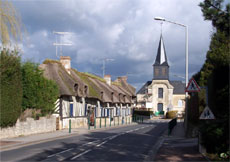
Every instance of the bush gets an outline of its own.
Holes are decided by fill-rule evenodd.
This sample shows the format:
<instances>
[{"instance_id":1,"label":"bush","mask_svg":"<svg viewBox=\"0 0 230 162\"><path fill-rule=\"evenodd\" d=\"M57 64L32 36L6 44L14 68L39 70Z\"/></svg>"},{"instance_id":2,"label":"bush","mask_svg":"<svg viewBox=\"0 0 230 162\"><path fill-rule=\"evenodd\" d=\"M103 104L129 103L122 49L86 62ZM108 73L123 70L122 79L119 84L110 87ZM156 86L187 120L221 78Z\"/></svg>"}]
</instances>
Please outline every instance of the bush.
<instances>
[{"instance_id":1,"label":"bush","mask_svg":"<svg viewBox=\"0 0 230 162\"><path fill-rule=\"evenodd\" d=\"M133 113L133 115L139 115L148 116L153 115L153 111L139 111L141 110L137 111L134 110Z\"/></svg>"},{"instance_id":2,"label":"bush","mask_svg":"<svg viewBox=\"0 0 230 162\"><path fill-rule=\"evenodd\" d=\"M21 67L20 61L20 57L16 51L11 51L4 49L3 49L0 54L0 106L0 127L2 127L13 126L16 122L21 113L22 93L22 87L20 65Z\"/></svg>"},{"instance_id":3,"label":"bush","mask_svg":"<svg viewBox=\"0 0 230 162\"><path fill-rule=\"evenodd\" d=\"M178 111L174 110L176 111L168 111L166 114L166 118L171 119L178 117L177 116Z\"/></svg>"},{"instance_id":4,"label":"bush","mask_svg":"<svg viewBox=\"0 0 230 162\"><path fill-rule=\"evenodd\" d=\"M229 152L229 124L228 120L223 120L221 121L203 121L206 122L201 125L203 126L200 126L201 138L201 143L206 149L207 153L218 153L218 154L227 152L228 150Z\"/></svg>"},{"instance_id":5,"label":"bush","mask_svg":"<svg viewBox=\"0 0 230 162\"><path fill-rule=\"evenodd\" d=\"M43 77L43 71L38 68L38 64L37 64L30 62L25 62L22 67L22 73L23 93L22 106L24 111L26 108L41 109L41 111L42 115L51 114L54 110L55 105L54 104L57 99L59 96L59 92L57 84L53 81L47 79Z\"/></svg>"}]
</instances>

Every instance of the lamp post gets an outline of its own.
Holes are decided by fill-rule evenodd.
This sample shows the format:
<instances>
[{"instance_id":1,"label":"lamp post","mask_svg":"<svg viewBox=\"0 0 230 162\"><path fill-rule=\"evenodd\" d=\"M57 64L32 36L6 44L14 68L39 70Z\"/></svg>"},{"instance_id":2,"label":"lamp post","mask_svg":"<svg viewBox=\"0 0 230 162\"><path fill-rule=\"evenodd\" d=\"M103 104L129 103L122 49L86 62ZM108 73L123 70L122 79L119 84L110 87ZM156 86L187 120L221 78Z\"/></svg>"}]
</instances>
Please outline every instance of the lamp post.
<instances>
[{"instance_id":1,"label":"lamp post","mask_svg":"<svg viewBox=\"0 0 230 162\"><path fill-rule=\"evenodd\" d=\"M167 20L165 18L159 17L155 17L154 20L163 21L178 25L184 27L185 27L185 34L186 40L185 55L186 53L185 58L185 83L187 88L188 82L188 26L183 24ZM188 94L187 93L186 91L186 98Z\"/></svg>"},{"instance_id":2,"label":"lamp post","mask_svg":"<svg viewBox=\"0 0 230 162\"><path fill-rule=\"evenodd\" d=\"M180 23L167 20L165 18L159 17L155 17L154 20L161 21L169 22L170 23L184 27L185 27L185 38L186 42L185 53L185 83L187 88L188 82L188 26ZM188 94L186 91L185 98L186 96L185 101L186 101L185 106L185 131L187 131L188 118L187 114L188 116L188 109L187 100Z\"/></svg>"}]
</instances>

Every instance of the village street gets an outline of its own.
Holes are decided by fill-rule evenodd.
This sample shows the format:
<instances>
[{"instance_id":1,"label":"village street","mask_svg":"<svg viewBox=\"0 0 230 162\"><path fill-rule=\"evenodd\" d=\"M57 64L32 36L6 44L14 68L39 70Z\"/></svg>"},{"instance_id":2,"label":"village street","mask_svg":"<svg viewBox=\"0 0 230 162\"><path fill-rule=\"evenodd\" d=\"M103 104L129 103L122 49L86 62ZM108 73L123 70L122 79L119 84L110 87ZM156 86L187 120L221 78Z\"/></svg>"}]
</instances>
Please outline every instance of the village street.
<instances>
[{"instance_id":1,"label":"village street","mask_svg":"<svg viewBox=\"0 0 230 162\"><path fill-rule=\"evenodd\" d=\"M96 161L140 161L151 160L152 157L162 134L167 131L167 127L168 121L164 121L147 121L142 124L130 125L120 127L105 129L99 129L95 131L90 131L87 133L75 135L67 138L58 139L46 142L35 144L33 144L19 148L1 152L1 160L4 161Z\"/></svg>"}]
</instances>

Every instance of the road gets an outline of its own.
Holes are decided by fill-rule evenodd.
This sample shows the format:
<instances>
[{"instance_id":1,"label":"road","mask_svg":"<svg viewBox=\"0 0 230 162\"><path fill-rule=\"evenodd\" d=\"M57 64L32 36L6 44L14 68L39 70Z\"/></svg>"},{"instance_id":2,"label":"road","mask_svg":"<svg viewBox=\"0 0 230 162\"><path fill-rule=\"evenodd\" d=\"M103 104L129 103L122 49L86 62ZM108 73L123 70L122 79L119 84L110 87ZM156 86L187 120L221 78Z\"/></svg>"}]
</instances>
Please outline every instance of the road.
<instances>
[{"instance_id":1,"label":"road","mask_svg":"<svg viewBox=\"0 0 230 162\"><path fill-rule=\"evenodd\" d=\"M154 146L157 142L162 134L167 128L167 122L160 123L154 122L156 123L145 123L136 125L132 125L128 126L94 131L87 134L72 136L68 138L59 139L47 142L31 145L16 149L7 151L1 152L1 161L144 161L149 158L150 153Z\"/></svg>"}]
</instances>

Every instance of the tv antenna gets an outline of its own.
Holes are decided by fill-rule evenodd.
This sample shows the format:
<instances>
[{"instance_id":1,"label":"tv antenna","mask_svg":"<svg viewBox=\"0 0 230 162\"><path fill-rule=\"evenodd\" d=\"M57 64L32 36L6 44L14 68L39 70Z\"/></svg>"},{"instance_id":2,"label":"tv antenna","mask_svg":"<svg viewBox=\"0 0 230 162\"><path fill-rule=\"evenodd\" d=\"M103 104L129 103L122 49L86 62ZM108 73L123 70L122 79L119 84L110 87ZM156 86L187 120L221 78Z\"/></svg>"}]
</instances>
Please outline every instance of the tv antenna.
<instances>
[{"instance_id":1,"label":"tv antenna","mask_svg":"<svg viewBox=\"0 0 230 162\"><path fill-rule=\"evenodd\" d=\"M105 73L105 67L106 61L114 61L114 59L108 58L104 58L103 61L103 66L102 67L103 73L102 77L104 77Z\"/></svg>"},{"instance_id":2,"label":"tv antenna","mask_svg":"<svg viewBox=\"0 0 230 162\"><path fill-rule=\"evenodd\" d=\"M58 46L60 49L60 55L61 57L63 52L62 51L62 46L72 46L72 43L66 43L62 42L63 36L66 35L72 35L72 33L68 32L62 32L53 31L53 34L57 35L56 36L56 42L52 44L55 46L56 46L56 57L60 57L58 55ZM59 43L58 40L58 35L59 37Z\"/></svg>"}]
</instances>

